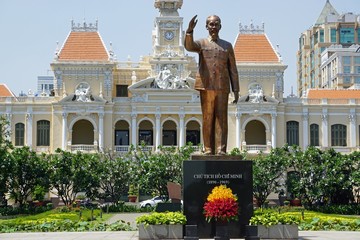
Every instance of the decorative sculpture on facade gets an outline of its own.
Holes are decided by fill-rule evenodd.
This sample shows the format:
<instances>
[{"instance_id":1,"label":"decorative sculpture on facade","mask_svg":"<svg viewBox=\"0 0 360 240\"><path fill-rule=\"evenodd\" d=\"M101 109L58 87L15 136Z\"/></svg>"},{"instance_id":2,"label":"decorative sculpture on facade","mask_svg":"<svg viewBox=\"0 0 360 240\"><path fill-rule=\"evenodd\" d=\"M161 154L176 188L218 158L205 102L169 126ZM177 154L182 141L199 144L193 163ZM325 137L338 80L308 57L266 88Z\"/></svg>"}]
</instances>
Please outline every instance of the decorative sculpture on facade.
<instances>
[{"instance_id":1,"label":"decorative sculpture on facade","mask_svg":"<svg viewBox=\"0 0 360 240\"><path fill-rule=\"evenodd\" d=\"M93 101L93 99L91 95L91 92L90 87L88 83L80 83L76 89L75 92L75 100L79 102L89 102Z\"/></svg>"},{"instance_id":2,"label":"decorative sculpture on facade","mask_svg":"<svg viewBox=\"0 0 360 240\"><path fill-rule=\"evenodd\" d=\"M263 102L263 100L264 96L263 91L260 85L259 84L255 84L250 87L248 91L249 93L249 102L254 103L259 103Z\"/></svg>"},{"instance_id":3,"label":"decorative sculpture on facade","mask_svg":"<svg viewBox=\"0 0 360 240\"><path fill-rule=\"evenodd\" d=\"M177 70L173 68L170 70L166 65L159 73L155 78L155 79L153 83L153 88L168 89L180 89L189 88L189 85L186 80L180 79L180 78L176 73Z\"/></svg>"}]
</instances>

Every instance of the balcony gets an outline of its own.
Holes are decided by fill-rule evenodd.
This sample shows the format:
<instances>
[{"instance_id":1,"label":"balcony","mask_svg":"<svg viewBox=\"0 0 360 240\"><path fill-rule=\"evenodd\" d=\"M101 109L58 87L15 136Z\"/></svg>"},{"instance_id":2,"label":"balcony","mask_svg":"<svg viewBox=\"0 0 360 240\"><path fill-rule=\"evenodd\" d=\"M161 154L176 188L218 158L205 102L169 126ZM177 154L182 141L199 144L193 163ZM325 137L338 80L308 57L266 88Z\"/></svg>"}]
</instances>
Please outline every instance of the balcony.
<instances>
[{"instance_id":1,"label":"balcony","mask_svg":"<svg viewBox=\"0 0 360 240\"><path fill-rule=\"evenodd\" d=\"M123 155L129 152L130 148L130 146L128 145L115 145L114 148L114 152L119 154L122 155Z\"/></svg>"},{"instance_id":2,"label":"balcony","mask_svg":"<svg viewBox=\"0 0 360 240\"><path fill-rule=\"evenodd\" d=\"M123 155L129 152L130 150L130 146L128 145L115 145L114 148L114 152L118 154ZM153 146L139 146L139 149L144 152L153 152L155 151L155 147ZM198 153L197 154L201 153L201 147L199 146L192 146L193 150L194 148L194 153ZM175 146L175 148L178 148L178 146ZM166 148L166 146L163 147Z\"/></svg>"},{"instance_id":3,"label":"balcony","mask_svg":"<svg viewBox=\"0 0 360 240\"><path fill-rule=\"evenodd\" d=\"M271 145L249 145L243 144L242 147L242 151L246 151L248 153L253 154L257 154L261 152L264 153L269 153L271 150Z\"/></svg>"},{"instance_id":4,"label":"balcony","mask_svg":"<svg viewBox=\"0 0 360 240\"><path fill-rule=\"evenodd\" d=\"M91 145L79 144L77 145L70 145L68 146L68 150L72 152L76 152L81 151L79 152L93 153L98 151L98 146L96 145Z\"/></svg>"},{"instance_id":5,"label":"balcony","mask_svg":"<svg viewBox=\"0 0 360 240\"><path fill-rule=\"evenodd\" d=\"M48 146L37 146L35 150L37 153L49 153L50 151L50 147Z\"/></svg>"}]
</instances>

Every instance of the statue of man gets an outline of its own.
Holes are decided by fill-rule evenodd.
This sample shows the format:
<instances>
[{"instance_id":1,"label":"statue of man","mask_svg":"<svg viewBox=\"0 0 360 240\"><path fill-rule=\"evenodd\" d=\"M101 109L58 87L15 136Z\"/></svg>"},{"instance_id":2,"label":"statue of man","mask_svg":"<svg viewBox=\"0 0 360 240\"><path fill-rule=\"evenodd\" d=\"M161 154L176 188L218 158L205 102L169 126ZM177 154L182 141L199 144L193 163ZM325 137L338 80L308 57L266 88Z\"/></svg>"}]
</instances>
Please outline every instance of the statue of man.
<instances>
[{"instance_id":1,"label":"statue of man","mask_svg":"<svg viewBox=\"0 0 360 240\"><path fill-rule=\"evenodd\" d=\"M209 155L225 155L227 146L228 122L228 99L230 91L230 85L235 99L232 103L237 103L239 96L239 81L233 47L230 43L219 38L219 32L221 28L221 21L219 17L215 15L209 16L206 21L206 29L210 32L207 38L194 41L193 36L193 31L197 23L197 15L190 20L186 34L184 46L189 51L199 53L199 70L196 76L195 87L200 93L201 106L203 118L203 126L204 154Z\"/></svg>"}]
</instances>

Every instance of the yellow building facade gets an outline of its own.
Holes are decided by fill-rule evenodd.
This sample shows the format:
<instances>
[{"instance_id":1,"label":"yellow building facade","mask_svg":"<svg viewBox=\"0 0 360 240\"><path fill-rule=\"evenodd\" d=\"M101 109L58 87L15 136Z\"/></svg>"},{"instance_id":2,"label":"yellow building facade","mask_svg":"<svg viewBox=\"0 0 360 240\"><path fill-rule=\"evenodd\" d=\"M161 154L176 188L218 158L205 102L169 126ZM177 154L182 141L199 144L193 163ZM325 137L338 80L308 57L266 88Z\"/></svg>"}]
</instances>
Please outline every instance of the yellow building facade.
<instances>
[{"instance_id":1,"label":"yellow building facade","mask_svg":"<svg viewBox=\"0 0 360 240\"><path fill-rule=\"evenodd\" d=\"M51 66L54 73L54 90L50 96L35 96L31 94L17 98L4 84L0 86L0 113L6 116L10 124L11 140L16 147L26 145L39 152L53 152L58 148L70 151L112 151L118 153L127 152L131 145L137 146L143 143L145 150L156 151L159 146L183 146L190 141L196 146L202 143L202 120L199 93L193 89L194 80L197 69L195 58L187 55L183 45L184 36L183 19L177 10L182 6L182 0L156 0L154 6L159 9L160 15L155 18L152 39L153 51L151 55L142 57L139 62L128 61L124 62L117 61L113 50L104 45L97 24L77 24L72 22L70 32L63 45L58 47ZM240 29L235 41L234 49L240 80L240 96L238 104L231 104L233 99L231 94L229 101L228 122L229 120L228 151L234 148L255 153L260 151L267 152L272 148L282 146L286 143L298 145L303 148L313 145L323 149L332 147L341 152L350 152L358 149L360 142L358 117L360 97L360 90L322 90L310 89L300 98L293 95L284 98L284 72L287 67L265 33L264 26L244 26L240 24Z\"/></svg>"}]
</instances>

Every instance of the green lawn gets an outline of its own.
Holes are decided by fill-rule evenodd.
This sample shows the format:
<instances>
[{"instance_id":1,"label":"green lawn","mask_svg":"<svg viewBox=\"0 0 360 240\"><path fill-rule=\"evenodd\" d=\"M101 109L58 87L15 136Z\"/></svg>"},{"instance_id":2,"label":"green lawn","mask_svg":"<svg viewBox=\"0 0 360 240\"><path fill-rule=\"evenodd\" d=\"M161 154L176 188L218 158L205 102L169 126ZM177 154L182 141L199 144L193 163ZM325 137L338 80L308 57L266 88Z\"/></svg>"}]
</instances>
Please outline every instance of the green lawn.
<instances>
[{"instance_id":1,"label":"green lawn","mask_svg":"<svg viewBox=\"0 0 360 240\"><path fill-rule=\"evenodd\" d=\"M38 214L25 216L21 215L16 216L10 219L0 219L0 223L21 222L47 221L72 220L70 221L87 221L91 220L91 209L84 209L80 211L80 209L69 211L62 211L66 208L58 208ZM102 213L102 216L100 216L100 209L95 209L92 216L96 217L94 221L102 222L107 220L114 215L112 214Z\"/></svg>"},{"instance_id":2,"label":"green lawn","mask_svg":"<svg viewBox=\"0 0 360 240\"><path fill-rule=\"evenodd\" d=\"M64 207L52 210L39 214L24 216L17 216L11 219L4 219L0 220L0 233L23 232L52 232L69 231L73 232L80 231L125 231L134 230L129 223L120 220L114 223L109 224L105 222L114 214L101 214L101 210L97 209L92 212L91 210L84 209L80 211L80 209L70 210Z\"/></svg>"}]
</instances>

